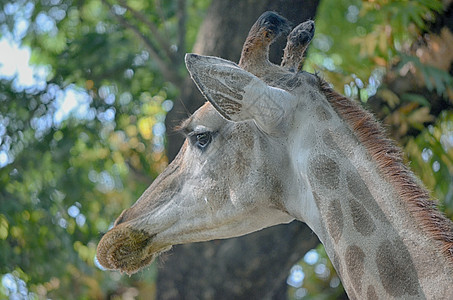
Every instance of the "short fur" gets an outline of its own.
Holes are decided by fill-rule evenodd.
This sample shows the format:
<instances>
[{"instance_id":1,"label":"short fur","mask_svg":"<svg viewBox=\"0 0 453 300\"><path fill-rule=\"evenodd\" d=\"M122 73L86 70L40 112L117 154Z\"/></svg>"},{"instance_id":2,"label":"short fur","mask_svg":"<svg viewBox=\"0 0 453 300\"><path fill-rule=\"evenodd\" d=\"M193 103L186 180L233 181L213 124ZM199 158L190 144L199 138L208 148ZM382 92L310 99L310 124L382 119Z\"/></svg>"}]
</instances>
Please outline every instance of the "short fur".
<instances>
[{"instance_id":1,"label":"short fur","mask_svg":"<svg viewBox=\"0 0 453 300\"><path fill-rule=\"evenodd\" d=\"M420 221L425 231L436 240L442 244L442 252L447 257L449 262L453 264L453 222L444 216L437 208L435 203L431 200L428 192L425 188L420 186L413 174L404 163L400 149L396 146L394 142L388 138L382 126L377 122L372 114L364 110L355 102L339 94L331 88L327 82L318 77L320 89L324 94L329 102L335 110L347 123L355 133L360 142L365 146L369 153L377 163L379 171L391 182L402 199L406 204L411 214Z\"/></svg>"}]
</instances>

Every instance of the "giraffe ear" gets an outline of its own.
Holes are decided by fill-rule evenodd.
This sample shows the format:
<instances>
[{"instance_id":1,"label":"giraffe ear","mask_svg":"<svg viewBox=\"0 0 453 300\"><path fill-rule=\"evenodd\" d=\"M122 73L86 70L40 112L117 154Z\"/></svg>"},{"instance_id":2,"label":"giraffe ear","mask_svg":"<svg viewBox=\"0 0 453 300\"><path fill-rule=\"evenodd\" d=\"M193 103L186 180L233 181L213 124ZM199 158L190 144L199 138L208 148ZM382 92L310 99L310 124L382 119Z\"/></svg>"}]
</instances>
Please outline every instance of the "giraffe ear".
<instances>
[{"instance_id":1,"label":"giraffe ear","mask_svg":"<svg viewBox=\"0 0 453 300\"><path fill-rule=\"evenodd\" d=\"M262 130L270 131L279 125L289 109L292 97L289 93L281 89L268 86L266 83L254 75L241 68L236 64L227 60L214 57L195 55L197 54L187 54L185 59L187 68L192 78L204 96L217 110L222 116L229 120L237 122L249 120L253 119Z\"/></svg>"}]
</instances>

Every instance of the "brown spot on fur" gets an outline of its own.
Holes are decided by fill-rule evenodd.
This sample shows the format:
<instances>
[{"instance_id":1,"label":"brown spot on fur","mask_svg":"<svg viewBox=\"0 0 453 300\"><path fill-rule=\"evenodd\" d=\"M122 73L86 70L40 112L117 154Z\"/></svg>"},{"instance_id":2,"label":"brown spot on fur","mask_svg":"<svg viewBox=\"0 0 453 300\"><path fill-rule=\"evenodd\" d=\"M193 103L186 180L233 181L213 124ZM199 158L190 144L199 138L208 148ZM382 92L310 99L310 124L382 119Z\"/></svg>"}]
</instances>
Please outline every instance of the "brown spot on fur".
<instances>
[{"instance_id":1,"label":"brown spot on fur","mask_svg":"<svg viewBox=\"0 0 453 300\"><path fill-rule=\"evenodd\" d=\"M346 250L345 257L345 261L348 274L349 278L354 284L355 289L358 294L362 293L361 292L362 284L362 278L364 274L364 261L365 255L363 251L359 247L355 245L350 245Z\"/></svg>"},{"instance_id":2,"label":"brown spot on fur","mask_svg":"<svg viewBox=\"0 0 453 300\"><path fill-rule=\"evenodd\" d=\"M346 173L348 187L349 191L358 199L372 199L373 197L370 192L368 188L358 172L354 168L354 171L350 171Z\"/></svg>"},{"instance_id":3,"label":"brown spot on fur","mask_svg":"<svg viewBox=\"0 0 453 300\"><path fill-rule=\"evenodd\" d=\"M356 135L358 139L366 148L377 164L380 171L393 185L403 200L407 205L411 214L423 225L422 228L434 239L441 242L444 255L447 257L449 262L453 263L453 223L440 212L432 200L430 200L429 194L424 188L419 186L412 172L404 165L400 149L391 140L387 138L384 131L371 114L362 109L357 103L337 93L326 82L319 78L319 87L338 114L347 122Z\"/></svg>"},{"instance_id":4,"label":"brown spot on fur","mask_svg":"<svg viewBox=\"0 0 453 300\"><path fill-rule=\"evenodd\" d=\"M251 135L247 135L244 139L244 146L248 148L248 149L252 149L254 145L254 137Z\"/></svg>"},{"instance_id":5,"label":"brown spot on fur","mask_svg":"<svg viewBox=\"0 0 453 300\"><path fill-rule=\"evenodd\" d=\"M284 205L282 200L284 196L284 190L282 182L279 179L275 178L272 182L273 189L272 190L272 194L270 200L273 205L279 209L283 211L286 211L286 207Z\"/></svg>"},{"instance_id":6,"label":"brown spot on fur","mask_svg":"<svg viewBox=\"0 0 453 300\"><path fill-rule=\"evenodd\" d=\"M327 228L335 243L339 243L338 242L341 237L344 223L343 222L343 215L342 213L340 200L336 199L334 199L329 205L327 215Z\"/></svg>"},{"instance_id":7,"label":"brown spot on fur","mask_svg":"<svg viewBox=\"0 0 453 300\"><path fill-rule=\"evenodd\" d=\"M384 223L388 222L387 218L381 209L378 205L373 199L374 198L365 183L356 169L353 169L346 172L347 185L349 190L355 198L357 200L364 206L366 210L370 213L377 219Z\"/></svg>"},{"instance_id":8,"label":"brown spot on fur","mask_svg":"<svg viewBox=\"0 0 453 300\"><path fill-rule=\"evenodd\" d=\"M316 114L319 120L324 121L330 120L332 117L331 113L322 105L318 105L315 110L316 112Z\"/></svg>"},{"instance_id":9,"label":"brown spot on fur","mask_svg":"<svg viewBox=\"0 0 453 300\"><path fill-rule=\"evenodd\" d=\"M417 276L417 272L414 266L409 252L401 240L396 240L393 242L386 240L379 245L377 252L376 262L382 284L387 293L393 297L399 297L411 295L417 295L419 287L419 284Z\"/></svg>"},{"instance_id":10,"label":"brown spot on fur","mask_svg":"<svg viewBox=\"0 0 453 300\"><path fill-rule=\"evenodd\" d=\"M369 285L367 289L367 300L378 300L379 298L375 291L374 287L371 285Z\"/></svg>"},{"instance_id":11,"label":"brown spot on fur","mask_svg":"<svg viewBox=\"0 0 453 300\"><path fill-rule=\"evenodd\" d=\"M327 156L325 155L318 155L309 161L309 166L310 172L317 180L321 185L330 189L337 189L339 185L339 177L340 171L338 166L336 162Z\"/></svg>"},{"instance_id":12,"label":"brown spot on fur","mask_svg":"<svg viewBox=\"0 0 453 300\"><path fill-rule=\"evenodd\" d=\"M239 150L238 150L233 157L234 157L234 170L242 177L244 176L247 170L249 170L251 162L251 159L247 156L249 155L244 155L243 151Z\"/></svg>"},{"instance_id":13,"label":"brown spot on fur","mask_svg":"<svg viewBox=\"0 0 453 300\"><path fill-rule=\"evenodd\" d=\"M338 145L337 144L334 140L330 131L325 131L322 135L322 139L325 145L329 147L331 150L338 151L339 149Z\"/></svg>"},{"instance_id":14,"label":"brown spot on fur","mask_svg":"<svg viewBox=\"0 0 453 300\"><path fill-rule=\"evenodd\" d=\"M249 149L253 149L255 143L255 139L250 128L248 124L243 122L238 122L240 123L235 123L234 138L239 138L240 140L240 146Z\"/></svg>"},{"instance_id":15,"label":"brown spot on fur","mask_svg":"<svg viewBox=\"0 0 453 300\"><path fill-rule=\"evenodd\" d=\"M369 236L375 231L376 227L370 215L361 203L349 197L348 201L352 216L354 228L364 236Z\"/></svg>"},{"instance_id":16,"label":"brown spot on fur","mask_svg":"<svg viewBox=\"0 0 453 300\"><path fill-rule=\"evenodd\" d=\"M320 97L321 95L318 93L311 90L308 91L310 97L308 98L313 101L317 101Z\"/></svg>"}]
</instances>

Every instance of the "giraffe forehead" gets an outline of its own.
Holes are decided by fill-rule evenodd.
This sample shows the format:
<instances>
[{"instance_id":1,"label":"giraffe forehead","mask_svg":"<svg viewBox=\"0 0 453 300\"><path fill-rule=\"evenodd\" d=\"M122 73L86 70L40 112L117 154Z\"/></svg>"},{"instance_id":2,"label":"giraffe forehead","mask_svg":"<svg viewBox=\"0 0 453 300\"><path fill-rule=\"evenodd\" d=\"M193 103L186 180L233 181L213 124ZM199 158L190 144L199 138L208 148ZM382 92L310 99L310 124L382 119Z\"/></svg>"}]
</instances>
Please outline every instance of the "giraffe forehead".
<instances>
[{"instance_id":1,"label":"giraffe forehead","mask_svg":"<svg viewBox=\"0 0 453 300\"><path fill-rule=\"evenodd\" d=\"M320 91L319 86L319 78L314 74L308 72L302 71L296 73L281 69L276 72L265 72L262 74L258 74L258 77L264 81L267 84L271 86L283 89L294 94L300 94L300 92L305 93L305 91L311 90Z\"/></svg>"},{"instance_id":2,"label":"giraffe forehead","mask_svg":"<svg viewBox=\"0 0 453 300\"><path fill-rule=\"evenodd\" d=\"M184 121L181 127L186 128L188 132L195 130L197 126L201 125L205 127L210 130L216 130L223 127L227 126L228 122L219 114L210 102L206 102L203 106L196 111L191 117Z\"/></svg>"}]
</instances>

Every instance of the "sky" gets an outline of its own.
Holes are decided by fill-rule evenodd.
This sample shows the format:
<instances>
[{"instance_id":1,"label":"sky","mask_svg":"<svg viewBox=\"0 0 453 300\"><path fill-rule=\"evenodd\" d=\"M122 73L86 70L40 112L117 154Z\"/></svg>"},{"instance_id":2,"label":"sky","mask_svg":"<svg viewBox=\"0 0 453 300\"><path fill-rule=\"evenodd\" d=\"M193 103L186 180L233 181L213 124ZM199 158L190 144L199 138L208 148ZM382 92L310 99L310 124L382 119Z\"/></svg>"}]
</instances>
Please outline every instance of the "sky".
<instances>
[{"instance_id":1,"label":"sky","mask_svg":"<svg viewBox=\"0 0 453 300\"><path fill-rule=\"evenodd\" d=\"M31 50L27 47L21 47L11 40L3 36L0 40L0 78L11 79L15 77L14 82L14 87L21 90L33 87L40 87L45 86L45 81L48 74L48 69L44 66L30 66ZM77 93L73 90L68 90L63 93L63 100L58 112L60 121L72 111L78 105L78 101L76 99Z\"/></svg>"},{"instance_id":2,"label":"sky","mask_svg":"<svg viewBox=\"0 0 453 300\"><path fill-rule=\"evenodd\" d=\"M0 40L0 78L5 79L14 79L14 88L20 91L30 88L40 88L42 89L46 87L46 78L49 71L47 67L43 66L33 66L30 64L31 52L29 48L20 46L5 35ZM88 110L87 93L71 85L64 90L57 91L56 105L58 106L53 118L54 124L58 124L68 117L70 113L76 110L79 116ZM11 160L6 152L0 150L0 168L6 166ZM0 134L1 132L1 123L0 125Z\"/></svg>"},{"instance_id":3,"label":"sky","mask_svg":"<svg viewBox=\"0 0 453 300\"><path fill-rule=\"evenodd\" d=\"M0 40L0 78L13 79L14 77L14 87L19 90L22 90L33 87L44 88L46 84L46 78L49 71L46 66L33 66L30 64L31 52L28 47L19 46L18 44L4 36ZM87 94L83 92L71 85L60 93L60 95L57 99L59 106L55 114L55 119L56 123L60 123L63 120L74 110L82 104L86 103ZM79 113L84 109L78 109Z\"/></svg>"},{"instance_id":4,"label":"sky","mask_svg":"<svg viewBox=\"0 0 453 300\"><path fill-rule=\"evenodd\" d=\"M23 87L29 87L33 86L36 82L33 76L33 68L29 67L29 62L31 54L29 49L25 48L19 48L17 44L15 44L10 41L4 36L0 41L0 77L10 79L17 75L16 84Z\"/></svg>"},{"instance_id":5,"label":"sky","mask_svg":"<svg viewBox=\"0 0 453 300\"><path fill-rule=\"evenodd\" d=\"M0 40L0 78L9 79L14 79L14 87L18 90L23 90L29 88L41 87L44 88L46 84L46 78L49 70L45 67L38 67L30 65L31 52L28 47L20 47L18 44L4 36ZM88 95L73 86L70 86L61 92L60 96L56 99L59 106L54 115L54 122L59 123L65 119L72 111L77 110L79 114L86 105L86 98ZM1 284L8 290L10 294L20 297L25 297L29 293L25 282L12 274L8 273L1 276ZM4 167L11 161L6 151L0 150L0 168ZM84 216L78 212L73 212L74 208L70 207L71 211L67 212L74 214L80 220L76 222L85 222ZM0 145L1 143L1 123L0 125ZM80 105L82 101L82 110Z\"/></svg>"}]
</instances>

